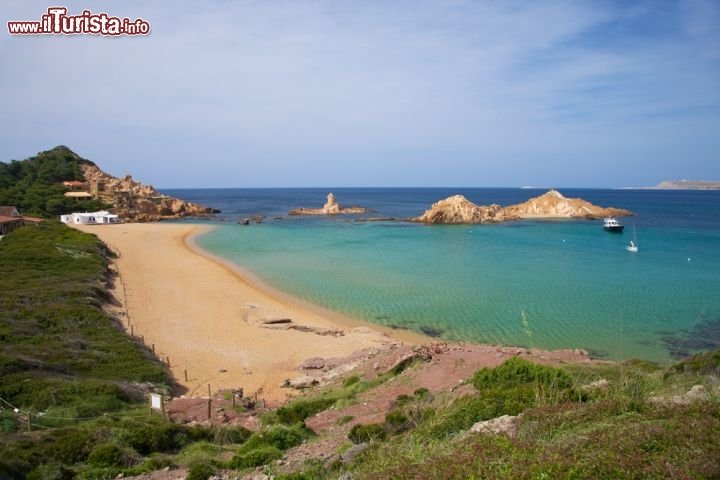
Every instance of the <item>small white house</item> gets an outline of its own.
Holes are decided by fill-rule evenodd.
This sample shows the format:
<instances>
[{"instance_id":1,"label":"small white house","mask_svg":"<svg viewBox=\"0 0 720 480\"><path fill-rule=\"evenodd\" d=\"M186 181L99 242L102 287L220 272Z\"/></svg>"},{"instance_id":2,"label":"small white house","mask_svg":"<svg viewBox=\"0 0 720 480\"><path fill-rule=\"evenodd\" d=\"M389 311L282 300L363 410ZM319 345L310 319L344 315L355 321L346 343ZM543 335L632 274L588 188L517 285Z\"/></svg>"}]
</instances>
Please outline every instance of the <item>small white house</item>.
<instances>
[{"instance_id":1,"label":"small white house","mask_svg":"<svg viewBox=\"0 0 720 480\"><path fill-rule=\"evenodd\" d=\"M62 223L69 224L109 224L120 223L120 220L118 216L107 211L100 211L96 212L74 213L65 215L61 215L60 219Z\"/></svg>"}]
</instances>

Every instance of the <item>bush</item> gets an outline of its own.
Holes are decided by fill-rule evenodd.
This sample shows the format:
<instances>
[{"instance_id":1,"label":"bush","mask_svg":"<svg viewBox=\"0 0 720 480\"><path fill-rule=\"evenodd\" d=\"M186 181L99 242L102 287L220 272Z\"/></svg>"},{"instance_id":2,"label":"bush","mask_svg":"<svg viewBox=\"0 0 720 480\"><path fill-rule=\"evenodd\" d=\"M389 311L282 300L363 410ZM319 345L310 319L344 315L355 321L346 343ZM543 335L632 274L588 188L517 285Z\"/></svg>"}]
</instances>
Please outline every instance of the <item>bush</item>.
<instances>
[{"instance_id":1,"label":"bush","mask_svg":"<svg viewBox=\"0 0 720 480\"><path fill-rule=\"evenodd\" d=\"M19 423L15 416L11 413L6 411L0 411L0 433L12 433L16 432L19 428Z\"/></svg>"},{"instance_id":2,"label":"bush","mask_svg":"<svg viewBox=\"0 0 720 480\"><path fill-rule=\"evenodd\" d=\"M209 462L199 462L192 465L189 470L186 480L206 480L210 477L216 474L216 468Z\"/></svg>"},{"instance_id":3,"label":"bush","mask_svg":"<svg viewBox=\"0 0 720 480\"><path fill-rule=\"evenodd\" d=\"M283 425L274 425L262 431L254 433L250 437L241 448L241 451L251 450L263 445L267 445L272 446L280 450L285 450L300 444L304 440L309 437L310 433L301 422L291 427Z\"/></svg>"},{"instance_id":4,"label":"bush","mask_svg":"<svg viewBox=\"0 0 720 480\"><path fill-rule=\"evenodd\" d=\"M403 432L413 428L409 418L401 411L397 410L393 410L386 414L385 423L387 430L394 434Z\"/></svg>"},{"instance_id":5,"label":"bush","mask_svg":"<svg viewBox=\"0 0 720 480\"><path fill-rule=\"evenodd\" d=\"M382 424L372 424L366 425L358 424L353 426L348 435L348 437L353 443L358 444L371 441L372 440L381 440L386 438L386 431Z\"/></svg>"},{"instance_id":6,"label":"bush","mask_svg":"<svg viewBox=\"0 0 720 480\"><path fill-rule=\"evenodd\" d=\"M213 427L211 430L211 434L212 442L220 445L237 444L241 444L248 440L252 433L251 431L241 426L235 426L231 427Z\"/></svg>"},{"instance_id":7,"label":"bush","mask_svg":"<svg viewBox=\"0 0 720 480\"><path fill-rule=\"evenodd\" d=\"M274 446L268 445L260 445L254 448L248 449L235 455L228 465L231 468L236 469L251 468L266 464L282 457L282 451Z\"/></svg>"},{"instance_id":8,"label":"bush","mask_svg":"<svg viewBox=\"0 0 720 480\"><path fill-rule=\"evenodd\" d=\"M498 388L511 388L531 384L561 389L571 387L573 383L572 377L562 369L536 364L518 357L513 357L494 368L482 368L475 373L472 380L474 387L479 391Z\"/></svg>"},{"instance_id":9,"label":"bush","mask_svg":"<svg viewBox=\"0 0 720 480\"><path fill-rule=\"evenodd\" d=\"M27 480L69 480L73 478L73 474L70 470L58 463L50 463L48 464L40 465L27 475Z\"/></svg>"},{"instance_id":10,"label":"bush","mask_svg":"<svg viewBox=\"0 0 720 480\"><path fill-rule=\"evenodd\" d=\"M145 455L155 452L166 452L178 450L193 440L193 431L183 426L168 422L157 424L143 424L127 421L122 424L119 439L124 443L135 449L139 453Z\"/></svg>"},{"instance_id":11,"label":"bush","mask_svg":"<svg viewBox=\"0 0 720 480\"><path fill-rule=\"evenodd\" d=\"M356 375L347 378L343 383L343 387L347 388L359 382L360 381L360 377Z\"/></svg>"},{"instance_id":12,"label":"bush","mask_svg":"<svg viewBox=\"0 0 720 480\"><path fill-rule=\"evenodd\" d=\"M136 464L138 460L134 452L128 450L114 443L99 443L92 451L88 457L87 464L97 467L121 467L126 468Z\"/></svg>"},{"instance_id":13,"label":"bush","mask_svg":"<svg viewBox=\"0 0 720 480\"><path fill-rule=\"evenodd\" d=\"M275 413L279 421L287 425L292 425L303 421L310 416L315 414L328 408L335 403L334 399L325 398L307 399L303 398L294 401L285 406L279 408Z\"/></svg>"}]
</instances>

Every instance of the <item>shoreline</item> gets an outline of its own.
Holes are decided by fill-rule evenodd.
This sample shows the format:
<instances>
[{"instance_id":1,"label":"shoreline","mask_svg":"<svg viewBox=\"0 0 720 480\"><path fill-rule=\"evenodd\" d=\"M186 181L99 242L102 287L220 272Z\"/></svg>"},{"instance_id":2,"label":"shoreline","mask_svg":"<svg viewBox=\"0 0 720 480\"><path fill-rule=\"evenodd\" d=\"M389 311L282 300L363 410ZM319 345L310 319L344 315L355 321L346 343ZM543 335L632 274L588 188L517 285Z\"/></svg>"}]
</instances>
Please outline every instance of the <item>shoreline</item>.
<instances>
[{"instance_id":1,"label":"shoreline","mask_svg":"<svg viewBox=\"0 0 720 480\"><path fill-rule=\"evenodd\" d=\"M154 351L157 358L167 363L179 393L189 396L206 395L208 386L213 391L241 388L248 394L258 393L259 397L273 403L282 402L298 393L280 386L287 379L301 376L298 366L310 357L341 358L365 349L384 349L399 343L414 344L432 342L431 338L412 332L395 330L352 319L273 289L236 265L201 249L193 240L212 226L177 223L130 223L132 224L72 226L78 230L96 235L120 255L112 262L119 275L112 292L123 308L114 310L127 333L142 339L143 343ZM282 318L282 325L266 324ZM286 320L294 326L289 329Z\"/></svg>"},{"instance_id":2,"label":"shoreline","mask_svg":"<svg viewBox=\"0 0 720 480\"><path fill-rule=\"evenodd\" d=\"M196 238L211 231L217 227L197 224L193 224L200 228L185 234L183 241L186 248L192 253L212 261L221 266L237 277L239 281L260 292L290 306L304 309L312 312L330 321L338 327L344 327L350 329L360 327L378 331L407 344L417 344L438 341L438 339L407 329L395 329L360 319L356 319L322 306L299 298L276 288L261 279L252 272L237 264L212 253L197 244Z\"/></svg>"}]
</instances>

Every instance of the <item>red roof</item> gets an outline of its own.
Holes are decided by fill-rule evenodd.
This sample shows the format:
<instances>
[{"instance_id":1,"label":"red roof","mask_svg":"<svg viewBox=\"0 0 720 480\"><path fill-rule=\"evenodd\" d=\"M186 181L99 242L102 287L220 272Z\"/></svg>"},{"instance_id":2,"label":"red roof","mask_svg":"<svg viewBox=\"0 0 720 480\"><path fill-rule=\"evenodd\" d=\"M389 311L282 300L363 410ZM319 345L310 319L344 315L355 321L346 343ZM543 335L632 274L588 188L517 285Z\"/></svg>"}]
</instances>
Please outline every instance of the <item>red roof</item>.
<instances>
[{"instance_id":1,"label":"red roof","mask_svg":"<svg viewBox=\"0 0 720 480\"><path fill-rule=\"evenodd\" d=\"M84 186L87 184L84 182L73 180L71 181L63 181L63 184L67 186Z\"/></svg>"},{"instance_id":2,"label":"red roof","mask_svg":"<svg viewBox=\"0 0 720 480\"><path fill-rule=\"evenodd\" d=\"M36 222L41 222L45 220L46 219L36 217L24 216L21 217L23 221Z\"/></svg>"}]
</instances>

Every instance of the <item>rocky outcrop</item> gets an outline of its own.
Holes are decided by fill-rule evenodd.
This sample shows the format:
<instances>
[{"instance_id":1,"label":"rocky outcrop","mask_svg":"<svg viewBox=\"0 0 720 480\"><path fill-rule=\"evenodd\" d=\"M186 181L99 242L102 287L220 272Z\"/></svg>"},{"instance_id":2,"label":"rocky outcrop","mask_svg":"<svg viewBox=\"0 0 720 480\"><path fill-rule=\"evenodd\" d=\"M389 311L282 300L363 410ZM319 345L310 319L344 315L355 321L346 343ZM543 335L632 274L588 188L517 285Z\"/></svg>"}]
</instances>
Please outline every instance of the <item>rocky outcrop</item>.
<instances>
[{"instance_id":1,"label":"rocky outcrop","mask_svg":"<svg viewBox=\"0 0 720 480\"><path fill-rule=\"evenodd\" d=\"M505 217L502 207L494 204L489 206L480 206L471 202L461 195L455 195L435 203L420 217L411 220L422 223L443 224L470 224L493 223L504 221L509 219Z\"/></svg>"},{"instance_id":2,"label":"rocky outcrop","mask_svg":"<svg viewBox=\"0 0 720 480\"><path fill-rule=\"evenodd\" d=\"M527 218L587 218L591 219L602 218L612 216L625 216L632 215L631 211L615 208L605 208L597 206L585 200L578 198L569 198L565 197L559 192L555 190L550 190L544 194L519 204L509 206L504 209L509 216L526 219Z\"/></svg>"},{"instance_id":3,"label":"rocky outcrop","mask_svg":"<svg viewBox=\"0 0 720 480\"><path fill-rule=\"evenodd\" d=\"M360 207L342 207L337 201L333 193L329 193L325 205L321 208L317 209L307 208L300 208L289 211L289 215L328 215L351 214L356 214L369 213L368 209Z\"/></svg>"},{"instance_id":4,"label":"rocky outcrop","mask_svg":"<svg viewBox=\"0 0 720 480\"><path fill-rule=\"evenodd\" d=\"M100 200L111 205L110 211L118 215L125 220L143 222L178 218L188 216L201 216L220 212L214 209L168 196L158 192L152 185L145 185L132 179L130 175L120 178L114 177L104 172L94 164L81 164L85 179L90 188L90 193Z\"/></svg>"},{"instance_id":5,"label":"rocky outcrop","mask_svg":"<svg viewBox=\"0 0 720 480\"><path fill-rule=\"evenodd\" d=\"M414 222L437 224L471 224L494 223L520 219L555 218L601 218L609 216L621 216L632 215L632 212L623 209L599 207L579 198L566 198L559 191L551 190L544 194L519 204L503 207L495 204L488 206L480 206L471 202L461 195L456 195L435 203L422 215L413 219Z\"/></svg>"},{"instance_id":6,"label":"rocky outcrop","mask_svg":"<svg viewBox=\"0 0 720 480\"><path fill-rule=\"evenodd\" d=\"M470 432L483 434L498 435L504 434L510 437L515 437L517 434L517 424L519 416L502 415L504 416L489 420L477 422L470 428Z\"/></svg>"}]
</instances>

